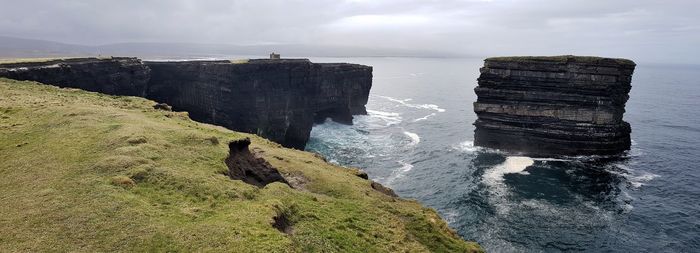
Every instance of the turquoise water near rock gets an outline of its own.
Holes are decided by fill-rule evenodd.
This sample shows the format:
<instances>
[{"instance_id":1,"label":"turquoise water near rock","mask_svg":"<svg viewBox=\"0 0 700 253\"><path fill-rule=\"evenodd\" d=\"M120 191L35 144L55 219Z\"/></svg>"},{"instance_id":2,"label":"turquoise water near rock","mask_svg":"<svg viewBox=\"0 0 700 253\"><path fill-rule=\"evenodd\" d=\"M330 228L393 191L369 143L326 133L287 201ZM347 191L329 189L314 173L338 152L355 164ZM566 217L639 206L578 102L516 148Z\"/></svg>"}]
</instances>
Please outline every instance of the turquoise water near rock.
<instances>
[{"instance_id":1,"label":"turquoise water near rock","mask_svg":"<svg viewBox=\"0 0 700 253\"><path fill-rule=\"evenodd\" d=\"M473 146L473 123L476 118L471 105L477 98L473 91L483 61L477 59L383 58L313 58L313 62L351 62L374 66L374 82L368 106L369 115L356 117L352 126L329 122L315 126L307 150L319 152L335 163L363 168L371 178L393 188L402 197L415 199L437 210L461 236L469 240L477 240L488 252L557 252L561 251L630 252L648 251L697 252L700 248L700 123L700 66L675 66L638 63L634 76L625 118L632 126L633 147L627 154L619 157L559 157L534 159Z\"/></svg>"}]
</instances>

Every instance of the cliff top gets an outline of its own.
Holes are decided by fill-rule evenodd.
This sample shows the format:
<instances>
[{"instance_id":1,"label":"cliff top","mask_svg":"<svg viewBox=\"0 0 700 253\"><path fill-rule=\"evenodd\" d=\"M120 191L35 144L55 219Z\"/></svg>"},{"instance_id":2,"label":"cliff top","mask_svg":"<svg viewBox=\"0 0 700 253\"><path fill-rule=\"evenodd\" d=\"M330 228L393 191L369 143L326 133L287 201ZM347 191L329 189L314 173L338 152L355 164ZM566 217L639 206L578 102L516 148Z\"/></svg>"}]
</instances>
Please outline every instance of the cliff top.
<instances>
[{"instance_id":1,"label":"cliff top","mask_svg":"<svg viewBox=\"0 0 700 253\"><path fill-rule=\"evenodd\" d=\"M76 57L74 58L34 58L12 59L0 59L0 68L7 68L30 67L48 65L62 63L85 63L109 60L129 60L140 61L140 59L133 57ZM197 63L220 64L311 64L312 62L308 59L301 58L293 59L261 59L247 59L225 60L158 60L142 61L149 64L182 64ZM370 68L372 67L358 64L346 63L321 63L325 66L332 67L348 66L366 68Z\"/></svg>"},{"instance_id":2,"label":"cliff top","mask_svg":"<svg viewBox=\"0 0 700 253\"><path fill-rule=\"evenodd\" d=\"M50 64L63 63L83 63L110 60L139 60L134 57L75 57L73 58L69 57L67 58L30 58L8 59L0 59L0 68L10 68L28 66L37 66Z\"/></svg>"},{"instance_id":3,"label":"cliff top","mask_svg":"<svg viewBox=\"0 0 700 253\"><path fill-rule=\"evenodd\" d=\"M560 55L562 56L516 56L494 57L488 58L484 61L501 62L515 62L519 63L538 62L572 63L579 63L597 65L611 65L609 64L636 66L636 64L632 61L627 59L617 58L610 58L589 56Z\"/></svg>"},{"instance_id":4,"label":"cliff top","mask_svg":"<svg viewBox=\"0 0 700 253\"><path fill-rule=\"evenodd\" d=\"M283 252L467 252L479 250L478 244L462 241L432 209L422 207L419 203L390 196L373 188L372 182L359 177L356 171L330 164L314 154L285 148L259 137L192 121L185 113L154 109L154 101L136 97L121 97L0 78L0 172L0 190L3 197L0 235L3 251L54 251L119 252L146 251ZM260 187L227 177L229 170L224 161L229 154L229 142L250 138L250 150L284 175L294 188L278 181Z\"/></svg>"}]
</instances>

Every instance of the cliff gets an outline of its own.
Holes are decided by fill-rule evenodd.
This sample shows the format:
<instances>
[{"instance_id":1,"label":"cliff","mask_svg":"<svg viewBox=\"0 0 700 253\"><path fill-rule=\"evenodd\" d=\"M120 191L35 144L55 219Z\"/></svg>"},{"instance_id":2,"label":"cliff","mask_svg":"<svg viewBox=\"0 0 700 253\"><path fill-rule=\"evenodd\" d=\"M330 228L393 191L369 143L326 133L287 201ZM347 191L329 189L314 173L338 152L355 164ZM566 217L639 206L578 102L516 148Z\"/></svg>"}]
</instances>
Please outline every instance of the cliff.
<instances>
[{"instance_id":1,"label":"cliff","mask_svg":"<svg viewBox=\"0 0 700 253\"><path fill-rule=\"evenodd\" d=\"M315 119L322 122L327 117L342 123L352 124L353 114L366 114L365 106L371 86L372 67L353 64L318 64L305 60L251 60L244 63L233 64L227 61L193 62L148 62L144 63L151 69L151 79L148 86L147 98L171 104L176 110L187 110L193 119L203 122L224 126L233 130L254 133L289 147L303 149L307 141Z\"/></svg>"},{"instance_id":2,"label":"cliff","mask_svg":"<svg viewBox=\"0 0 700 253\"><path fill-rule=\"evenodd\" d=\"M502 57L486 59L475 89L478 98L473 107L478 117L475 123L475 145L540 156L559 155L608 155L620 153L630 148L630 125L623 120L625 104L628 99L635 63L629 60L593 57L565 56L553 57Z\"/></svg>"},{"instance_id":3,"label":"cliff","mask_svg":"<svg viewBox=\"0 0 700 253\"><path fill-rule=\"evenodd\" d=\"M391 196L377 184L358 176L356 171L331 164L314 154L283 147L260 137L190 120L186 113L154 109L156 102L139 97L111 96L75 89L64 89L32 82L0 78L0 190L0 244L6 252L479 252L478 244L461 240L434 211L415 202Z\"/></svg>"},{"instance_id":4,"label":"cliff","mask_svg":"<svg viewBox=\"0 0 700 253\"><path fill-rule=\"evenodd\" d=\"M308 139L314 120L321 122L327 117L342 123L352 124L353 115L366 113L365 109L372 80L372 67L353 64L319 64L304 60L253 60L237 63L226 61L148 62L144 63L135 58L80 58L36 62L0 64L0 76L18 80L30 80L65 87L77 88L114 95L127 95L144 97L172 105L175 110L188 111L193 119L226 127L233 130L257 134L288 147L303 149Z\"/></svg>"}]
</instances>

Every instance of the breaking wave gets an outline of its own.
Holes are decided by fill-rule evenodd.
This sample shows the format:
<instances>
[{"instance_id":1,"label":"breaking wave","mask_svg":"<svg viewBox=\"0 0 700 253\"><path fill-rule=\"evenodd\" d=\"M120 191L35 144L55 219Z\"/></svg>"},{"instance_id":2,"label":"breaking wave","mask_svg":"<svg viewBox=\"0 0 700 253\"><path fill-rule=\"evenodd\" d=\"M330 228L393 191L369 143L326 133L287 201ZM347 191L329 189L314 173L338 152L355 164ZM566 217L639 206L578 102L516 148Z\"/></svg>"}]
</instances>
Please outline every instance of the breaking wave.
<instances>
[{"instance_id":1,"label":"breaking wave","mask_svg":"<svg viewBox=\"0 0 700 253\"><path fill-rule=\"evenodd\" d=\"M503 163L496 166L492 169L488 171L484 174L483 178L487 184L492 185L500 184L503 180L504 175L517 173L526 175L530 173L525 171L526 168L534 164L535 160L533 158L522 156L508 156Z\"/></svg>"},{"instance_id":2,"label":"breaking wave","mask_svg":"<svg viewBox=\"0 0 700 253\"><path fill-rule=\"evenodd\" d=\"M428 115L420 118L418 118L412 121L414 122L418 122L424 120L426 120L431 117L436 115L436 113L432 113Z\"/></svg>"},{"instance_id":3,"label":"breaking wave","mask_svg":"<svg viewBox=\"0 0 700 253\"><path fill-rule=\"evenodd\" d=\"M416 144L420 143L420 136L418 134L406 131L402 132L411 139L411 145L418 145Z\"/></svg>"},{"instance_id":4,"label":"breaking wave","mask_svg":"<svg viewBox=\"0 0 700 253\"><path fill-rule=\"evenodd\" d=\"M405 99L399 99L387 96L385 96L377 95L377 97L383 98L393 102L395 102L407 107L421 109L425 109L434 110L438 112L443 112L447 111L445 109L441 108L437 105L433 104L413 104L407 102L412 101L412 99L411 98Z\"/></svg>"},{"instance_id":5,"label":"breaking wave","mask_svg":"<svg viewBox=\"0 0 700 253\"><path fill-rule=\"evenodd\" d=\"M369 116L375 118L379 119L385 122L386 126L390 126L395 125L401 123L403 119L402 118L399 113L389 112L378 111L372 110L367 110Z\"/></svg>"},{"instance_id":6,"label":"breaking wave","mask_svg":"<svg viewBox=\"0 0 700 253\"><path fill-rule=\"evenodd\" d=\"M402 165L398 168L393 171L392 174L385 182L388 186L391 186L394 181L398 179L403 177L406 173L412 170L414 166L412 164L401 161L398 162Z\"/></svg>"}]
</instances>

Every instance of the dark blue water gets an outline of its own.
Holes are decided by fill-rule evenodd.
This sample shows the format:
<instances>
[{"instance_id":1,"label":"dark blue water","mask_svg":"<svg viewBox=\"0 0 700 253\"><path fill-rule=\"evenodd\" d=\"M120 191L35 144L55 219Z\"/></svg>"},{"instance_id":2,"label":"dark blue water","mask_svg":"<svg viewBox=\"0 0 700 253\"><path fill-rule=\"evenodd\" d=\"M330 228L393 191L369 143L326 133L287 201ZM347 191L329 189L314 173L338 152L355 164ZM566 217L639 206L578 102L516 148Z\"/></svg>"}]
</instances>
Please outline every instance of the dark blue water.
<instances>
[{"instance_id":1,"label":"dark blue water","mask_svg":"<svg viewBox=\"0 0 700 253\"><path fill-rule=\"evenodd\" d=\"M625 120L632 124L633 147L629 153L618 158L578 157L562 159L536 159L515 156L472 146L475 115L472 108L478 70L482 63L479 59L358 58L345 59L319 58L315 62L333 62L342 61L374 65L374 82L368 107L369 115L356 117L353 127L329 122L315 127L307 149L322 153L335 163L364 168L371 178L391 187L402 197L416 199L438 211L460 235L469 240L476 240L489 252L548 252L571 251L620 252L700 252L700 67L688 66L639 65L635 72Z\"/></svg>"}]
</instances>

